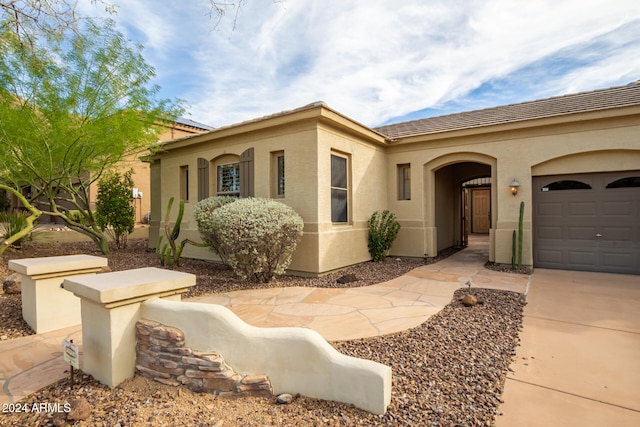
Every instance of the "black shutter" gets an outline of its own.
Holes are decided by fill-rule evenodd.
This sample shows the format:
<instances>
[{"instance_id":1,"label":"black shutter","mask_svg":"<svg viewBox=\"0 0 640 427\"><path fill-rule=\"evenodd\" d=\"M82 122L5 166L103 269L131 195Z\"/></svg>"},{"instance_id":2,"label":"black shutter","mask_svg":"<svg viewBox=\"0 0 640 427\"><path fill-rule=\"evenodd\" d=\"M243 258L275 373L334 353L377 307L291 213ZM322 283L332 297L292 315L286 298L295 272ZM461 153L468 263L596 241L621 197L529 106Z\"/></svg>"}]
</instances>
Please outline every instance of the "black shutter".
<instances>
[{"instance_id":1,"label":"black shutter","mask_svg":"<svg viewBox=\"0 0 640 427\"><path fill-rule=\"evenodd\" d=\"M197 173L198 187L198 202L209 197L209 161L203 158L198 158L198 169Z\"/></svg>"},{"instance_id":2,"label":"black shutter","mask_svg":"<svg viewBox=\"0 0 640 427\"><path fill-rule=\"evenodd\" d=\"M254 148L249 148L242 153L240 157L240 197L254 197L255 194L254 189Z\"/></svg>"}]
</instances>

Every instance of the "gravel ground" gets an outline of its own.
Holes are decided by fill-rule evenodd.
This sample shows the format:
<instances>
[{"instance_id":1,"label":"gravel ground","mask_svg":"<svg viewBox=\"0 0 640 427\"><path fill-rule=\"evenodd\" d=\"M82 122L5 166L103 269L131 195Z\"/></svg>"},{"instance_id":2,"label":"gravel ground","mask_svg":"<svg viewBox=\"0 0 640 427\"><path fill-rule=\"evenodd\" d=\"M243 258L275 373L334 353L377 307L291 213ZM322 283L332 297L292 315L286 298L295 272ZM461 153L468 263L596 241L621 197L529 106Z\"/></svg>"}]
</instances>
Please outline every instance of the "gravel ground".
<instances>
[{"instance_id":1,"label":"gravel ground","mask_svg":"<svg viewBox=\"0 0 640 427\"><path fill-rule=\"evenodd\" d=\"M523 299L520 293L474 288L472 292L484 303L467 308L457 300L466 290L460 289L450 304L423 324L413 329L386 336L332 343L341 352L391 365L393 371L392 400L385 416L373 415L344 404L297 397L289 405L276 405L273 399L251 398L229 400L163 385L142 377L126 381L112 391L86 375L78 374L74 388L66 378L20 401L28 408L45 403L62 405L86 398L91 408L91 414L87 419L66 425L89 426L265 426L372 426L491 426L498 412L498 407L509 363L514 355L522 320ZM360 286L389 279L422 264L423 260L389 260L380 264L368 263L318 279L282 278L275 286L336 286L336 278L350 272L363 280L339 286ZM194 294L247 288L247 284L239 283L225 267L199 261L186 261L181 270L214 269L199 277ZM37 412L0 414L0 425L27 425L32 426L65 425L66 412ZM143 243L131 241L131 255L110 255L110 265L114 270L126 265L131 268L134 258L155 260L155 256L141 251ZM5 298L0 300L0 309L4 310Z\"/></svg>"}]
</instances>

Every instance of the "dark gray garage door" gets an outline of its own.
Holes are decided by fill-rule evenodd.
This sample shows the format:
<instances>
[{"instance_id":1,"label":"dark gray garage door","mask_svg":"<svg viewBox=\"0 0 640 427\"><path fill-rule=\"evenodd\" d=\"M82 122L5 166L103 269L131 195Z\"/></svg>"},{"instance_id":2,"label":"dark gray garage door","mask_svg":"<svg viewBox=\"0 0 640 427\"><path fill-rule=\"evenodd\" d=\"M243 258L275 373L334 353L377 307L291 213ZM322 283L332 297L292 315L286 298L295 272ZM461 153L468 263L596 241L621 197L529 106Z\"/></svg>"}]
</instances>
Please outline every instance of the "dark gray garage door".
<instances>
[{"instance_id":1,"label":"dark gray garage door","mask_svg":"<svg viewBox=\"0 0 640 427\"><path fill-rule=\"evenodd\" d=\"M534 266L542 268L550 268L632 274L640 274L640 171L547 176L533 177L533 234Z\"/></svg>"}]
</instances>

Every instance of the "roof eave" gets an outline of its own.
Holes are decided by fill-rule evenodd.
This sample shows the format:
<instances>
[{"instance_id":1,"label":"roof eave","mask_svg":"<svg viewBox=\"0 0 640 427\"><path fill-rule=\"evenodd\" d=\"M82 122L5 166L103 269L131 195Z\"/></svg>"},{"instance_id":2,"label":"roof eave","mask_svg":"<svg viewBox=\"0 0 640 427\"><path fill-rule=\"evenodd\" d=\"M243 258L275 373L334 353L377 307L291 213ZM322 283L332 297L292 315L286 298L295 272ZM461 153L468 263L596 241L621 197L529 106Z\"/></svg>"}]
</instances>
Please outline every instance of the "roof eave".
<instances>
[{"instance_id":1,"label":"roof eave","mask_svg":"<svg viewBox=\"0 0 640 427\"><path fill-rule=\"evenodd\" d=\"M317 102L298 109L215 129L195 135L191 135L161 143L161 152L165 152L194 145L206 141L217 140L230 137L284 126L309 120L322 120L344 130L357 134L370 142L381 144L386 144L387 140L386 136L363 125L332 109L322 102Z\"/></svg>"},{"instance_id":2,"label":"roof eave","mask_svg":"<svg viewBox=\"0 0 640 427\"><path fill-rule=\"evenodd\" d=\"M418 134L414 135L402 136L390 139L391 145L418 142L422 142L481 135L486 134L522 130L594 120L622 117L636 115L640 115L640 105L633 105L635 106L622 107L560 115L547 117L503 123L471 127L460 129Z\"/></svg>"}]
</instances>

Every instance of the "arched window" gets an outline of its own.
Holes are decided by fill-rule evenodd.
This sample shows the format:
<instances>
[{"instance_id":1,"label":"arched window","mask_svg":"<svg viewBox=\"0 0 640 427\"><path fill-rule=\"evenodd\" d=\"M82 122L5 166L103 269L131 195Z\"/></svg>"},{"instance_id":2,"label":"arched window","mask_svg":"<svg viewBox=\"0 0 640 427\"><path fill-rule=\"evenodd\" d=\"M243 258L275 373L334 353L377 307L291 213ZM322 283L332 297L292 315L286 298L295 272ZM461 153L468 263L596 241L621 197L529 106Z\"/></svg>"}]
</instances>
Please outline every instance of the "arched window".
<instances>
[{"instance_id":1,"label":"arched window","mask_svg":"<svg viewBox=\"0 0 640 427\"><path fill-rule=\"evenodd\" d=\"M556 181L545 186L540 190L545 191L552 191L573 190L588 189L592 189L591 185L585 183L580 181L572 180L562 180L560 181Z\"/></svg>"},{"instance_id":2,"label":"arched window","mask_svg":"<svg viewBox=\"0 0 640 427\"><path fill-rule=\"evenodd\" d=\"M628 177L622 178L617 180L610 183L606 186L607 189L614 188L623 188L640 187L640 177Z\"/></svg>"}]
</instances>

